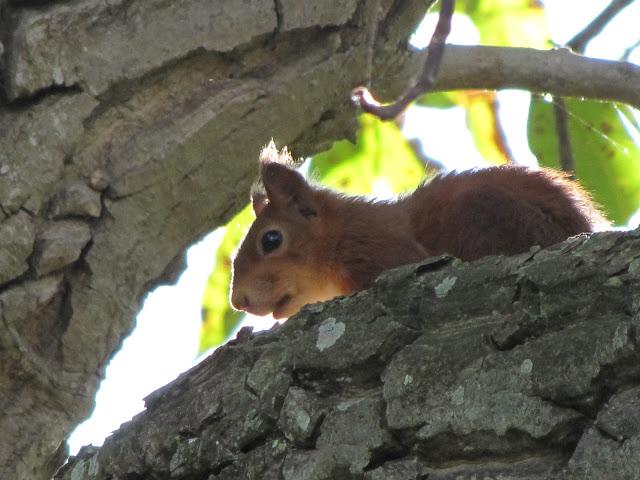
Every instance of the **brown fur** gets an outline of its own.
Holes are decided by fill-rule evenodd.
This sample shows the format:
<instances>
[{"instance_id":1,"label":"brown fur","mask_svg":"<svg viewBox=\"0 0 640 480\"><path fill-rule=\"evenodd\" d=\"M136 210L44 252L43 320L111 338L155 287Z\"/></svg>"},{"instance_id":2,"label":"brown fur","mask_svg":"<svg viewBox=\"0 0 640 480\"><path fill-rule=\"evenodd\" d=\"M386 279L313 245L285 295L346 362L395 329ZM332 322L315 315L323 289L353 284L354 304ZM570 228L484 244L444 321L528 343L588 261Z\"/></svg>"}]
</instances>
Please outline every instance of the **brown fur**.
<instances>
[{"instance_id":1,"label":"brown fur","mask_svg":"<svg viewBox=\"0 0 640 480\"><path fill-rule=\"evenodd\" d=\"M374 202L358 197L348 197L335 192L310 186L300 174L271 159L262 162L261 178L267 194L254 194L254 206L257 216L234 258L231 301L234 307L259 315L272 314L277 318L290 316L306 304L352 293L368 287L383 270L415 262L429 256L449 253L466 261L488 255L521 253L536 245L546 247L583 232L590 232L607 224L605 219L578 184L551 170L531 170L523 167L505 166L439 176L420 187L409 196L388 202ZM269 230L281 231L283 240L279 248L266 254L261 249L261 238Z\"/></svg>"}]
</instances>

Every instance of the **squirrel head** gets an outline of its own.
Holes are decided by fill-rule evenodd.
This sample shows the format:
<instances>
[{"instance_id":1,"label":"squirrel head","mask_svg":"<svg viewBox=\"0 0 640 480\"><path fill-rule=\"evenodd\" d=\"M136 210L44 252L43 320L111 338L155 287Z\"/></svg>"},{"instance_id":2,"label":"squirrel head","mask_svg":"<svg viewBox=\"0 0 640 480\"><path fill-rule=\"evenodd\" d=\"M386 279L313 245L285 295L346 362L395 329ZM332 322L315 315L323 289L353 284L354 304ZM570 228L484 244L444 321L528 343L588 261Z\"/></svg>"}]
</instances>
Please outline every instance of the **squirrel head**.
<instances>
[{"instance_id":1,"label":"squirrel head","mask_svg":"<svg viewBox=\"0 0 640 480\"><path fill-rule=\"evenodd\" d=\"M258 315L273 314L274 318L290 317L306 304L332 298L340 293L334 285L335 272L331 273L331 266L327 259L331 234L327 221L328 211L322 200L322 192L310 186L301 174L291 167L294 163L286 149L278 152L273 141L260 154L260 179L265 191L254 190L251 196L252 206L256 217L234 257L231 291L231 302L234 308Z\"/></svg>"}]
</instances>

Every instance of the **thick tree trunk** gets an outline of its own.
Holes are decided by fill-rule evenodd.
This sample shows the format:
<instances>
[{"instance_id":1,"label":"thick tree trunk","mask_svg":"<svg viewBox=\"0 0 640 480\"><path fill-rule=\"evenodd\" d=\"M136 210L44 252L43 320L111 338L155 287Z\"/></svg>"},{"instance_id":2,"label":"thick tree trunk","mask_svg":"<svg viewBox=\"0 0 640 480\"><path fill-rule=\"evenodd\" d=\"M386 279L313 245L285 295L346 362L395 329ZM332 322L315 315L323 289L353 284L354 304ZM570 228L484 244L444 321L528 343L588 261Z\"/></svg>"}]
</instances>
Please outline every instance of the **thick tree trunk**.
<instances>
[{"instance_id":1,"label":"thick tree trunk","mask_svg":"<svg viewBox=\"0 0 640 480\"><path fill-rule=\"evenodd\" d=\"M223 347L199 365L145 400L147 409L106 440L104 447L85 449L60 472L58 479L245 479L324 480L341 479L392 480L501 478L535 480L640 479L640 232L607 233L575 238L552 248L512 257L488 257L469 264L448 258L435 258L385 273L370 290L350 297L310 306L281 326Z\"/></svg>"},{"instance_id":2,"label":"thick tree trunk","mask_svg":"<svg viewBox=\"0 0 640 480\"><path fill-rule=\"evenodd\" d=\"M48 479L64 458L68 432L88 414L106 362L129 332L141 298L154 284L169 279L180 269L183 249L226 220L248 200L248 190L257 169L257 151L272 138L293 146L297 154L323 150L335 139L355 134L355 117L347 96L352 87L367 80L370 29L363 24L379 16L378 68L409 69L405 40L425 11L425 2L322 1L308 4L285 0L146 2L87 0L48 3L14 0L1 7L2 88L5 99L0 111L0 479ZM407 82L404 75L383 75L381 87L398 91Z\"/></svg>"}]
</instances>

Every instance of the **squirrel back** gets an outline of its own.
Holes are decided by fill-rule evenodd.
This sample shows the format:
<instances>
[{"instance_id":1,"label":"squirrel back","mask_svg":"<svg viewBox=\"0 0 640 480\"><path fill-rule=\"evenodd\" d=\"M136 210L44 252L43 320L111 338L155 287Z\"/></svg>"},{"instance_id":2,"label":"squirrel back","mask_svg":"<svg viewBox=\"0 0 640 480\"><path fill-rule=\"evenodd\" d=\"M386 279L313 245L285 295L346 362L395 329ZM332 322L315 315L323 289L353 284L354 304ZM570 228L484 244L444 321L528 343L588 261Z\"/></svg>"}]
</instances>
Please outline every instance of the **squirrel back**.
<instances>
[{"instance_id":1,"label":"squirrel back","mask_svg":"<svg viewBox=\"0 0 640 480\"><path fill-rule=\"evenodd\" d=\"M606 228L608 222L578 183L569 179L568 175L551 169L530 169L525 167L505 165L437 176L430 182L419 188L405 200L412 216L411 223L414 228L414 234L432 255L448 253L464 260L472 260L488 255L496 254L511 255L524 252L536 244L544 248L578 234Z\"/></svg>"},{"instance_id":2,"label":"squirrel back","mask_svg":"<svg viewBox=\"0 0 640 480\"><path fill-rule=\"evenodd\" d=\"M266 194L253 192L252 201L256 217L234 258L231 300L233 307L258 315L272 314L276 319L291 316L306 304L353 293L370 286L383 270L419 261L429 256L449 254L465 260L473 260L486 255L522 253L535 245L546 247L583 232L591 232L608 224L582 188L563 174L548 169L536 170L514 166L503 166L437 176L414 191L411 195L392 201L373 201L360 197L351 197L326 189L311 186L300 173L286 165L292 162L285 150L279 159L274 145L268 145L272 151L261 154L261 178Z\"/></svg>"}]
</instances>

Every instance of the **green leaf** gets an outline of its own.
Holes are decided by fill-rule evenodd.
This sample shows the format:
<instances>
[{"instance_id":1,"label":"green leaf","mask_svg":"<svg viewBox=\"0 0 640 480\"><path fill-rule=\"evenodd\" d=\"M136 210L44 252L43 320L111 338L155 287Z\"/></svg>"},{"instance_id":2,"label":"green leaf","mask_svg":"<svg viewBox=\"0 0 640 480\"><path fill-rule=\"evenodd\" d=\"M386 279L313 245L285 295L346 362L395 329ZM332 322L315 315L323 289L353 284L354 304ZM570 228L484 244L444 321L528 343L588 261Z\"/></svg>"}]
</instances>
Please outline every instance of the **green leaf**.
<instances>
[{"instance_id":1,"label":"green leaf","mask_svg":"<svg viewBox=\"0 0 640 480\"><path fill-rule=\"evenodd\" d=\"M465 109L466 119L466 124L471 134L477 149L487 162L498 165L511 162L512 158L511 153L508 147L498 113L497 97L495 91L475 90L445 92L441 98L435 94L427 94L417 101L421 106L437 106L439 102L443 104L442 98L450 102L452 106L458 106Z\"/></svg>"},{"instance_id":2,"label":"green leaf","mask_svg":"<svg viewBox=\"0 0 640 480\"><path fill-rule=\"evenodd\" d=\"M627 128L635 129L636 139L640 133L635 122L623 123L621 116L629 117L630 112L627 106L568 98L564 100L568 117L569 130L575 165L576 176L582 185L593 194L595 201L601 205L609 218L619 225L626 224L629 219L640 207L640 147L634 140ZM530 148L537 157L540 165L547 167L559 168L560 164L554 114L552 104L537 97L532 100L529 114L528 135Z\"/></svg>"},{"instance_id":3,"label":"green leaf","mask_svg":"<svg viewBox=\"0 0 640 480\"><path fill-rule=\"evenodd\" d=\"M542 3L528 0L459 0L456 4L456 14L468 16L478 29L480 36L480 43L486 45L513 46L537 48L547 48L551 45ZM479 152L490 164L502 164L512 160L497 110L495 93L475 91L448 92L435 96L426 95L417 101L421 105L438 107L456 105L463 107L466 111L466 122Z\"/></svg>"},{"instance_id":4,"label":"green leaf","mask_svg":"<svg viewBox=\"0 0 640 480\"><path fill-rule=\"evenodd\" d=\"M235 329L243 316L243 312L236 311L230 306L229 297L229 291L231 276L231 256L243 238L248 228L255 219L252 208L249 204L227 224L221 243L215 255L215 266L208 279L202 302L203 323L200 336L199 354L212 347L222 344Z\"/></svg>"},{"instance_id":5,"label":"green leaf","mask_svg":"<svg viewBox=\"0 0 640 480\"><path fill-rule=\"evenodd\" d=\"M633 109L633 108L626 105L619 105L619 112L627 121L631 126L632 131L640 131L640 117L637 115L638 111ZM633 115L635 111L636 115Z\"/></svg>"},{"instance_id":6,"label":"green leaf","mask_svg":"<svg viewBox=\"0 0 640 480\"><path fill-rule=\"evenodd\" d=\"M476 147L485 160L493 164L502 164L511 162L511 154L507 145L502 127L499 120L496 93L491 91L465 91L460 93L461 103L466 110L466 121L473 138Z\"/></svg>"},{"instance_id":7,"label":"green leaf","mask_svg":"<svg viewBox=\"0 0 640 480\"><path fill-rule=\"evenodd\" d=\"M462 0L457 3L457 10L469 16L480 32L480 43L485 45L512 46L536 48L548 48L551 44L542 3L528 0ZM466 110L467 125L473 137L475 145L483 157L490 163L499 164L508 162L512 159L497 112L497 105L494 92L469 92L466 101L458 101Z\"/></svg>"},{"instance_id":8,"label":"green leaf","mask_svg":"<svg viewBox=\"0 0 640 480\"><path fill-rule=\"evenodd\" d=\"M345 140L336 142L330 150L316 155L311 159L310 178L319 180L323 184L349 193L360 194L371 194L378 180L384 180L393 192L407 191L415 188L424 179L425 169L398 127L394 122L383 122L370 114L363 114L360 118L361 128L355 145Z\"/></svg>"},{"instance_id":9,"label":"green leaf","mask_svg":"<svg viewBox=\"0 0 640 480\"><path fill-rule=\"evenodd\" d=\"M424 95L417 99L415 103L420 106L426 107L439 108L449 108L453 107L458 106L457 98L452 94L455 92L431 92Z\"/></svg>"},{"instance_id":10,"label":"green leaf","mask_svg":"<svg viewBox=\"0 0 640 480\"><path fill-rule=\"evenodd\" d=\"M529 0L459 0L456 7L456 11L468 15L477 27L480 33L480 43L484 45L512 46L548 49L551 45L545 17L543 5L539 2L533 2Z\"/></svg>"}]
</instances>

